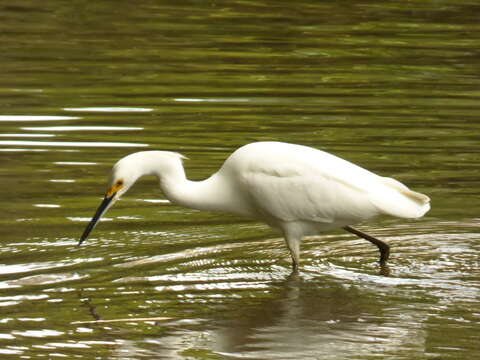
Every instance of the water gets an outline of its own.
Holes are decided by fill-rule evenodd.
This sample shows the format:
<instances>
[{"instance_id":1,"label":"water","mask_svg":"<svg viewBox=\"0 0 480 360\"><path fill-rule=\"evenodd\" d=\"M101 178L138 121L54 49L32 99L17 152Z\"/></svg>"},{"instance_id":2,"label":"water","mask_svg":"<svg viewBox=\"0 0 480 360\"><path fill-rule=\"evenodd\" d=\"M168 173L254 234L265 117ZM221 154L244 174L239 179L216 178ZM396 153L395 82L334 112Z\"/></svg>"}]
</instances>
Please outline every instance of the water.
<instances>
[{"instance_id":1,"label":"water","mask_svg":"<svg viewBox=\"0 0 480 360\"><path fill-rule=\"evenodd\" d=\"M33 2L2 5L0 75L0 197L2 201L0 265L0 353L4 359L58 358L109 359L472 359L480 356L479 173L480 134L478 4L470 1L305 2L253 1ZM215 171L234 148L255 140L281 140L325 149L383 175L393 176L432 198L432 211L418 221L384 218L359 227L391 244L390 277L379 275L377 250L366 242L340 230L304 241L300 275L290 274L290 259L282 239L266 226L237 217L188 210L166 203L153 178L142 179L109 213L82 248L75 245L102 196L111 165L123 155L146 148L180 151L191 159L185 163L190 179L202 179Z\"/></svg>"}]
</instances>

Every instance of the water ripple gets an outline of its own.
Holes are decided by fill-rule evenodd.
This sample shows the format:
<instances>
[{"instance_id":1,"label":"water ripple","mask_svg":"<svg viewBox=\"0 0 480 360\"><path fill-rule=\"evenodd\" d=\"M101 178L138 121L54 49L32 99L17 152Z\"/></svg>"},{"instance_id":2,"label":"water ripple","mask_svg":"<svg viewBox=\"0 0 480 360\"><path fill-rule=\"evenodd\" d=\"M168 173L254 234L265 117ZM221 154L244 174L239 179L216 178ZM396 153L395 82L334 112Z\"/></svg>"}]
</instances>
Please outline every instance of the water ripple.
<instances>
[{"instance_id":1,"label":"water ripple","mask_svg":"<svg viewBox=\"0 0 480 360\"><path fill-rule=\"evenodd\" d=\"M88 126L62 126L40 127L22 127L21 130L34 131L57 131L61 132L66 131L132 131L143 130L143 127L134 127L112 126ZM32 135L25 134L25 136L45 136L43 135L38 135L30 134ZM50 136L56 136L54 135L47 135Z\"/></svg>"},{"instance_id":2,"label":"water ripple","mask_svg":"<svg viewBox=\"0 0 480 360\"><path fill-rule=\"evenodd\" d=\"M148 144L137 143L117 142L51 142L29 141L0 141L0 145L9 146L36 146L59 147L71 147L75 148L90 147L148 147Z\"/></svg>"},{"instance_id":3,"label":"water ripple","mask_svg":"<svg viewBox=\"0 0 480 360\"><path fill-rule=\"evenodd\" d=\"M72 120L81 119L80 117L64 116L50 116L30 115L0 115L0 121L8 122L12 121L13 122L23 121L21 122L34 121L51 121Z\"/></svg>"},{"instance_id":4,"label":"water ripple","mask_svg":"<svg viewBox=\"0 0 480 360\"><path fill-rule=\"evenodd\" d=\"M113 112L111 113L120 112L150 112L154 110L150 108L123 107L86 107L84 108L66 108L62 109L65 111L80 112Z\"/></svg>"}]
</instances>

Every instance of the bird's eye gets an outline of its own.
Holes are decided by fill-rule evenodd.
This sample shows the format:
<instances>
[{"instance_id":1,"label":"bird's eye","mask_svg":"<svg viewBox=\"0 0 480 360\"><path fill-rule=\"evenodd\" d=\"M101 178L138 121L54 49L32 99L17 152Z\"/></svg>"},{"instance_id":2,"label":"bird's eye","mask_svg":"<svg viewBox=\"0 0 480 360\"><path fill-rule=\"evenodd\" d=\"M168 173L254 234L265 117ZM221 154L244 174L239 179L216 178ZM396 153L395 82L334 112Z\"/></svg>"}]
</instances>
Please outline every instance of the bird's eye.
<instances>
[{"instance_id":1,"label":"bird's eye","mask_svg":"<svg viewBox=\"0 0 480 360\"><path fill-rule=\"evenodd\" d=\"M123 180L118 180L116 183L117 186L122 186L124 182Z\"/></svg>"}]
</instances>

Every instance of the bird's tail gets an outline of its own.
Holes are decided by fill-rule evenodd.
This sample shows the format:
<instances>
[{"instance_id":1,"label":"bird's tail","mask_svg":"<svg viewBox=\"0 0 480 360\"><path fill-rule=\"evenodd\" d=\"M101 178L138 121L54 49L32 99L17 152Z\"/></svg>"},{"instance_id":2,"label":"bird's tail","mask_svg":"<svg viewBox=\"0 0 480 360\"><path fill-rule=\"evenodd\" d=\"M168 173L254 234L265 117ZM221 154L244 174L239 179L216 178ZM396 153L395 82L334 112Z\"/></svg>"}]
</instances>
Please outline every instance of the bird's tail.
<instances>
[{"instance_id":1,"label":"bird's tail","mask_svg":"<svg viewBox=\"0 0 480 360\"><path fill-rule=\"evenodd\" d=\"M381 177L381 182L385 187L380 191L376 191L373 195L371 199L375 206L381 210L381 212L389 215L406 218L417 218L421 217L430 210L430 198L422 193L416 192L411 190L403 184L393 178Z\"/></svg>"}]
</instances>

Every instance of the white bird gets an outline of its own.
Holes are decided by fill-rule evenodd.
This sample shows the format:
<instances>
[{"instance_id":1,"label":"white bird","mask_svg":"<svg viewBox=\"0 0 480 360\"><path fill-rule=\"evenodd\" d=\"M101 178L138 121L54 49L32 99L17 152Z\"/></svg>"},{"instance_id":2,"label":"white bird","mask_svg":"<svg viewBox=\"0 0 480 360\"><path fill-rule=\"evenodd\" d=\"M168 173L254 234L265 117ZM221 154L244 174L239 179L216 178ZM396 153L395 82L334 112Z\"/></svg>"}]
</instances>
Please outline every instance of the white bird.
<instances>
[{"instance_id":1,"label":"white bird","mask_svg":"<svg viewBox=\"0 0 480 360\"><path fill-rule=\"evenodd\" d=\"M294 270L298 269L300 257L300 244L303 237L338 228L342 228L371 242L380 249L380 264L385 264L389 256L389 247L386 243L349 226L380 215L389 215L404 218L417 218L423 216L430 208L430 199L425 195L411 190L393 178L382 177L329 153L305 146L279 142L255 142L241 147L231 154L217 172L204 181L190 181L186 177L182 162L185 157L178 153L166 151L144 151L131 154L119 160L113 168L108 189L102 202L81 237L79 245L87 238L102 215L143 175L153 175L158 178L161 190L168 199L175 204L199 210L226 212L262 221L282 232L291 255Z\"/></svg>"}]
</instances>

